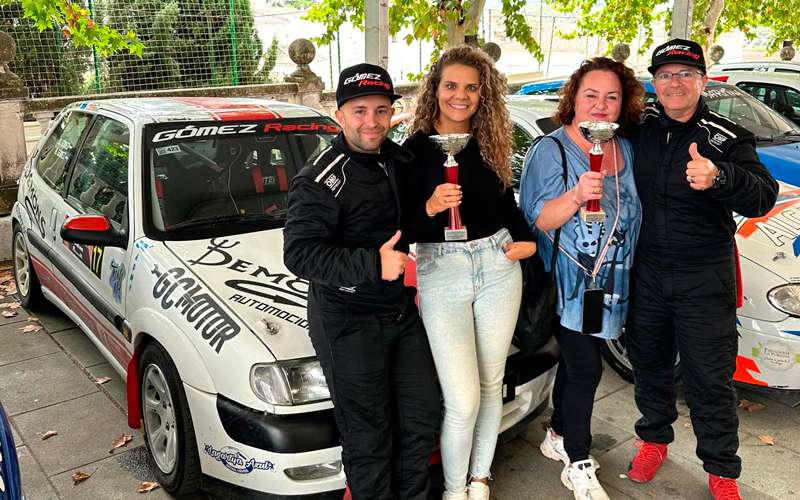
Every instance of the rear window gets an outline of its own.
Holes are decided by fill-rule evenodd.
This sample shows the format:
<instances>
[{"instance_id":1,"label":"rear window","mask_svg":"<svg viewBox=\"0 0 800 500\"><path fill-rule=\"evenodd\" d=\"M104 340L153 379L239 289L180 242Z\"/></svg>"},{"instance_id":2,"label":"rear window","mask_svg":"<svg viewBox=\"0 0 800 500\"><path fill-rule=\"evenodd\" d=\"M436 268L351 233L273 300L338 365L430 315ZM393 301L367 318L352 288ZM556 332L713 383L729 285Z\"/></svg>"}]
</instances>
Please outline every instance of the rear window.
<instances>
[{"instance_id":1,"label":"rear window","mask_svg":"<svg viewBox=\"0 0 800 500\"><path fill-rule=\"evenodd\" d=\"M157 239L197 239L283 226L286 218L289 182L307 162L328 147L340 128L330 117L319 117L239 122L184 122L150 125L145 130L144 170L145 180L145 207L149 230Z\"/></svg>"}]
</instances>

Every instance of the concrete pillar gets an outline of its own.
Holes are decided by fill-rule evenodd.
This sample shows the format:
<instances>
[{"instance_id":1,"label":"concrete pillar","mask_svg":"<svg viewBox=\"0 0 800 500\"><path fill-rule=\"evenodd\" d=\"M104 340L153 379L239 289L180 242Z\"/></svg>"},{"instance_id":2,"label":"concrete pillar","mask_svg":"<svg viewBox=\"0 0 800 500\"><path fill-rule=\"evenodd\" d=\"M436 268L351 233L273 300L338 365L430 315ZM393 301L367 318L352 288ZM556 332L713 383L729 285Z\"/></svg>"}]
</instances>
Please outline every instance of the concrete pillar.
<instances>
[{"instance_id":1,"label":"concrete pillar","mask_svg":"<svg viewBox=\"0 0 800 500\"><path fill-rule=\"evenodd\" d=\"M365 30L365 61L382 67L388 69L388 49L389 39L388 16L388 0L364 0Z\"/></svg>"},{"instance_id":2,"label":"concrete pillar","mask_svg":"<svg viewBox=\"0 0 800 500\"><path fill-rule=\"evenodd\" d=\"M309 40L300 38L293 41L289 46L288 50L291 60L299 66L293 73L285 78L286 82L298 84L298 95L294 102L317 109L321 109L320 101L321 93L324 88L324 84L321 78L310 69L309 65L315 58L316 50L314 46Z\"/></svg>"}]
</instances>

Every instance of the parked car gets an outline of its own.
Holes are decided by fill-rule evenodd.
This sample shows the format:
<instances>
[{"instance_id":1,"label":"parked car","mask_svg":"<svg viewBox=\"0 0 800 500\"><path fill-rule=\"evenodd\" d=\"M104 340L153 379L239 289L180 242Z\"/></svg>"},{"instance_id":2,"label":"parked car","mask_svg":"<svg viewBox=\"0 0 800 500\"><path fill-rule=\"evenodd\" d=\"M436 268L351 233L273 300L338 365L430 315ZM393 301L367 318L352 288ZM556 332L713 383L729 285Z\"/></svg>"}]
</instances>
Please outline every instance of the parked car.
<instances>
[{"instance_id":1,"label":"parked car","mask_svg":"<svg viewBox=\"0 0 800 500\"><path fill-rule=\"evenodd\" d=\"M2 404L0 404L0 500L20 500L23 498L21 486L21 479L18 458L11 428Z\"/></svg>"},{"instance_id":2,"label":"parked car","mask_svg":"<svg viewBox=\"0 0 800 500\"><path fill-rule=\"evenodd\" d=\"M779 61L755 61L727 63L718 63L709 68L709 74L724 73L731 71L755 71L769 73L781 73L792 74L796 76L800 74L800 62L792 61Z\"/></svg>"},{"instance_id":3,"label":"parked car","mask_svg":"<svg viewBox=\"0 0 800 500\"><path fill-rule=\"evenodd\" d=\"M307 107L256 99L162 98L84 102L70 105L56 118L29 159L20 180L19 198L13 209L13 257L18 289L25 307L47 297L79 326L127 382L129 426L142 428L159 483L170 493L185 493L199 488L202 474L224 481L253 495L341 497L345 481L328 388L307 333L307 281L292 275L283 265L282 250L289 181L310 157L327 147L339 128L333 120ZM504 387L503 430L546 408L556 360L551 349L529 357L511 347Z\"/></svg>"},{"instance_id":4,"label":"parked car","mask_svg":"<svg viewBox=\"0 0 800 500\"><path fill-rule=\"evenodd\" d=\"M775 178L791 185L800 186L800 128L789 120L743 91L725 83L709 79L703 95L709 107L719 114L728 118L751 131L756 136L758 152L761 160ZM562 79L523 85L517 94L524 95L528 92L534 92L543 99L557 99L557 92L566 81ZM646 92L646 104L657 101L651 77L639 77Z\"/></svg>"},{"instance_id":5,"label":"parked car","mask_svg":"<svg viewBox=\"0 0 800 500\"><path fill-rule=\"evenodd\" d=\"M710 76L711 79L734 85L749 94L776 111L791 121L796 125L800 125L800 74L796 74L756 71L730 71Z\"/></svg>"}]
</instances>

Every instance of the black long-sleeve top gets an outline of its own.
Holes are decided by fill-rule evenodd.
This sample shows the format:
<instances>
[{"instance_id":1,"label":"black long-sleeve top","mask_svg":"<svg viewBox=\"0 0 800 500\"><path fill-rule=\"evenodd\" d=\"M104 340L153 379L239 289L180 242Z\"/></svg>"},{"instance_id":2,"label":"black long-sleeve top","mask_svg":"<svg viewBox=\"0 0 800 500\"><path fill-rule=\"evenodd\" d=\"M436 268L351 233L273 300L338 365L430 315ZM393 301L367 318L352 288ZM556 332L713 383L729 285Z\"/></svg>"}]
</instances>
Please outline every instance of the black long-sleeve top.
<instances>
[{"instance_id":1,"label":"black long-sleeve top","mask_svg":"<svg viewBox=\"0 0 800 500\"><path fill-rule=\"evenodd\" d=\"M462 151L454 156L459 165L458 180L463 196L460 208L462 223L467 229L469 240L481 239L492 235L502 228L508 229L514 241L536 241L516 202L513 189L505 187L497 175L483 162L477 141L473 136ZM437 186L445 182L443 165L447 157L428 137L432 135L418 131L405 141L404 146L414 153L415 159L412 163L400 165L397 169L403 207L401 225L405 237L410 242L428 243L444 241L444 229L449 223L449 210L442 211L431 218L427 216L425 205Z\"/></svg>"}]
</instances>

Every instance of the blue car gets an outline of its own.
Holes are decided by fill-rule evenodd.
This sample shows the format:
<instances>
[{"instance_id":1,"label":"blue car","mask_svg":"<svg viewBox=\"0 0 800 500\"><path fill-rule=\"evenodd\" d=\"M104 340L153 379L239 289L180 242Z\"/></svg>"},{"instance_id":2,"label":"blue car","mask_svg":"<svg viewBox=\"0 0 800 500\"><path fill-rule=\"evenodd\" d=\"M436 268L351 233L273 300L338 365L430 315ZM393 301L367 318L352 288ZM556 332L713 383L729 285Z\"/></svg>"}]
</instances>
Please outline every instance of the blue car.
<instances>
[{"instance_id":1,"label":"blue car","mask_svg":"<svg viewBox=\"0 0 800 500\"><path fill-rule=\"evenodd\" d=\"M749 130L756 135L758 152L761 160L775 178L792 185L800 186L800 131L798 126L756 99L735 87L718 81L709 80L703 94L710 109L728 118ZM562 79L525 84L517 93L523 95L555 95L566 81ZM657 100L651 79L639 77L646 92L646 101L649 105Z\"/></svg>"},{"instance_id":2,"label":"blue car","mask_svg":"<svg viewBox=\"0 0 800 500\"><path fill-rule=\"evenodd\" d=\"M21 483L18 460L10 425L1 403L0 405L0 500L18 500L22 498Z\"/></svg>"}]
</instances>

